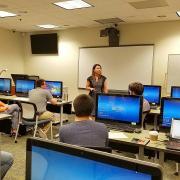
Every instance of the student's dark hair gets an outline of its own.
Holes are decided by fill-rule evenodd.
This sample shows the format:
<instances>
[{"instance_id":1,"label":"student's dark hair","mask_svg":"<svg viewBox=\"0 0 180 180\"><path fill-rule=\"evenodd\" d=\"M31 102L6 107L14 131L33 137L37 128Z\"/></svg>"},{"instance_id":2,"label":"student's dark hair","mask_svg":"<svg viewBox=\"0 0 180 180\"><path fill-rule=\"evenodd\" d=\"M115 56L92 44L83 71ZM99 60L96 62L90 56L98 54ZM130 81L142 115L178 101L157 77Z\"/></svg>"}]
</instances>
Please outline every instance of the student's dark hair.
<instances>
[{"instance_id":1,"label":"student's dark hair","mask_svg":"<svg viewBox=\"0 0 180 180\"><path fill-rule=\"evenodd\" d=\"M134 82L130 84L129 83L129 88L128 88L132 93L133 91L135 95L142 95L144 90L144 87L142 83L138 82Z\"/></svg>"},{"instance_id":2,"label":"student's dark hair","mask_svg":"<svg viewBox=\"0 0 180 180\"><path fill-rule=\"evenodd\" d=\"M43 79L38 79L36 82L36 87L40 87L44 84L45 80Z\"/></svg>"},{"instance_id":3,"label":"student's dark hair","mask_svg":"<svg viewBox=\"0 0 180 180\"><path fill-rule=\"evenodd\" d=\"M74 100L73 104L75 112L75 115L79 117L88 116L90 116L92 112L94 105L93 99L88 95L84 94L80 94L82 95L77 96Z\"/></svg>"},{"instance_id":4,"label":"student's dark hair","mask_svg":"<svg viewBox=\"0 0 180 180\"><path fill-rule=\"evenodd\" d=\"M94 64L92 68L92 76L94 76L94 71L97 66L101 66L100 67L102 70L102 66L99 64Z\"/></svg>"}]
</instances>

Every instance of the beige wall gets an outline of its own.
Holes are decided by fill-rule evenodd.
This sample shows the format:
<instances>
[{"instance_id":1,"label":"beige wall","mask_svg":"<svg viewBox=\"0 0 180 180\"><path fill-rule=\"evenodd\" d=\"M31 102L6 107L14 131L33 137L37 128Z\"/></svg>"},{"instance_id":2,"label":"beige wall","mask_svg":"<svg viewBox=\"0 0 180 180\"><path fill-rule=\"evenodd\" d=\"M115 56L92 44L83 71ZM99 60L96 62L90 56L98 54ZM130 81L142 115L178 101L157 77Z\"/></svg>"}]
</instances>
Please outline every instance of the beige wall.
<instances>
[{"instance_id":1,"label":"beige wall","mask_svg":"<svg viewBox=\"0 0 180 180\"><path fill-rule=\"evenodd\" d=\"M70 99L73 99L76 95L83 91L78 91L77 84L78 63L78 59L79 47L98 46L108 46L108 39L105 37L99 37L99 33L101 28L78 28L76 29L72 29L60 31L58 32L59 36L59 55L47 56L35 55L31 55L29 37L28 33L25 37L25 46L26 50L25 54L27 55L25 59L25 71L29 74L37 74L46 79L53 80L62 80L65 85L69 87L69 91ZM180 21L176 21L174 22L166 22L152 23L140 24L120 25L120 45L135 44L155 44L154 55L154 59L153 84L161 85L165 88L165 74L167 71L168 54L179 53L180 55Z\"/></svg>"},{"instance_id":2,"label":"beige wall","mask_svg":"<svg viewBox=\"0 0 180 180\"><path fill-rule=\"evenodd\" d=\"M10 74L13 73L24 73L24 58L23 39L23 35L22 33L14 32L8 30L2 29L0 29L0 71L7 68L9 70L5 73L4 71L1 77L10 77Z\"/></svg>"}]
</instances>

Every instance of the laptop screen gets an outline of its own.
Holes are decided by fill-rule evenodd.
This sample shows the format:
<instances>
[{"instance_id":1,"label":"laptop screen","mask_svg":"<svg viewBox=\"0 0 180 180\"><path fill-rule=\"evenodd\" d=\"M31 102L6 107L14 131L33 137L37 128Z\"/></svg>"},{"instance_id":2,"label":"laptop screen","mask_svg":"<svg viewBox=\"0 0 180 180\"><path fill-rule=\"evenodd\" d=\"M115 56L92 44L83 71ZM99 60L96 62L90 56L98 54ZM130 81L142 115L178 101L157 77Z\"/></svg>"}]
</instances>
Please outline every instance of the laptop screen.
<instances>
[{"instance_id":1,"label":"laptop screen","mask_svg":"<svg viewBox=\"0 0 180 180\"><path fill-rule=\"evenodd\" d=\"M53 97L60 98L58 97L62 98L63 83L60 81L46 81L47 88L51 93Z\"/></svg>"},{"instance_id":2,"label":"laptop screen","mask_svg":"<svg viewBox=\"0 0 180 180\"><path fill-rule=\"evenodd\" d=\"M172 121L170 135L172 138L180 139L180 119L172 119Z\"/></svg>"},{"instance_id":3,"label":"laptop screen","mask_svg":"<svg viewBox=\"0 0 180 180\"><path fill-rule=\"evenodd\" d=\"M162 98L161 107L162 122L162 126L167 127L171 127L171 124L172 118L176 118L179 119L180 117L180 99L176 98Z\"/></svg>"},{"instance_id":4,"label":"laptop screen","mask_svg":"<svg viewBox=\"0 0 180 180\"><path fill-rule=\"evenodd\" d=\"M35 80L27 80L17 79L15 84L16 88L15 89L16 93L28 94L29 91L35 88Z\"/></svg>"},{"instance_id":5,"label":"laptop screen","mask_svg":"<svg viewBox=\"0 0 180 180\"><path fill-rule=\"evenodd\" d=\"M171 97L174 98L180 98L180 86L172 86L171 89Z\"/></svg>"},{"instance_id":6,"label":"laptop screen","mask_svg":"<svg viewBox=\"0 0 180 180\"><path fill-rule=\"evenodd\" d=\"M56 180L95 180L99 179L106 180L112 179L112 180L125 178L127 180L137 179L140 180L152 180L161 179L162 175L158 165L156 165L128 158L116 156L109 153L105 153L76 146L60 143L53 143L49 141L45 141L32 139L28 139L27 143L26 166L26 179L31 180L36 180L34 179L43 180L47 180L51 179Z\"/></svg>"},{"instance_id":7,"label":"laptop screen","mask_svg":"<svg viewBox=\"0 0 180 180\"><path fill-rule=\"evenodd\" d=\"M0 93L10 93L11 91L11 79L9 78L0 78Z\"/></svg>"},{"instance_id":8,"label":"laptop screen","mask_svg":"<svg viewBox=\"0 0 180 180\"><path fill-rule=\"evenodd\" d=\"M107 120L119 122L128 123L134 123L138 124L141 122L142 116L142 97L140 96L125 95L107 94L99 94L97 95L96 108L96 119L101 120Z\"/></svg>"},{"instance_id":9,"label":"laptop screen","mask_svg":"<svg viewBox=\"0 0 180 180\"><path fill-rule=\"evenodd\" d=\"M160 105L161 93L161 86L145 85L144 86L143 96L150 104L154 104L153 103L157 105Z\"/></svg>"}]
</instances>

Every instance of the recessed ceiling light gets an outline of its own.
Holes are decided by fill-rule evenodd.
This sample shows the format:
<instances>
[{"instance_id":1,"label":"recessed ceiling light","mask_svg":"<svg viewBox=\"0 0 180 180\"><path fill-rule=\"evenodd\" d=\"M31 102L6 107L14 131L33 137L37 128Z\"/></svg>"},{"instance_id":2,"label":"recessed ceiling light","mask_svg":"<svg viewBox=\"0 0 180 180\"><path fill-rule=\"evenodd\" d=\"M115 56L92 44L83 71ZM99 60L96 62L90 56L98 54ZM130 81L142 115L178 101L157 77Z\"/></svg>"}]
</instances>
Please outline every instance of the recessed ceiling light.
<instances>
[{"instance_id":1,"label":"recessed ceiling light","mask_svg":"<svg viewBox=\"0 0 180 180\"><path fill-rule=\"evenodd\" d=\"M85 8L87 8L93 6L81 0L69 0L67 1L59 2L53 3L56 5L61 7L65 9L72 10L72 9Z\"/></svg>"},{"instance_id":2,"label":"recessed ceiling light","mask_svg":"<svg viewBox=\"0 0 180 180\"><path fill-rule=\"evenodd\" d=\"M0 11L0 17L4 18L5 17L9 17L18 16L15 14L4 11Z\"/></svg>"},{"instance_id":3,"label":"recessed ceiling light","mask_svg":"<svg viewBox=\"0 0 180 180\"><path fill-rule=\"evenodd\" d=\"M59 27L51 24L46 24L44 25L36 25L41 28L50 29L56 28Z\"/></svg>"},{"instance_id":4,"label":"recessed ceiling light","mask_svg":"<svg viewBox=\"0 0 180 180\"><path fill-rule=\"evenodd\" d=\"M177 11L176 13L180 18L180 11Z\"/></svg>"}]
</instances>

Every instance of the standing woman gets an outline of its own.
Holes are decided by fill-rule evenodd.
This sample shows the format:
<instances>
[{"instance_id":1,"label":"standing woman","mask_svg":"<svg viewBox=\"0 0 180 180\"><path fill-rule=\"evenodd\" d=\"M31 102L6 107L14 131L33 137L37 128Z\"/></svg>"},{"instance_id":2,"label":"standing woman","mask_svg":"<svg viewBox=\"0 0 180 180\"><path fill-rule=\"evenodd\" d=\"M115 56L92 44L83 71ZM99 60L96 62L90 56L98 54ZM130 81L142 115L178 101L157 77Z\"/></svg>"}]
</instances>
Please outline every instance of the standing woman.
<instances>
[{"instance_id":1,"label":"standing woman","mask_svg":"<svg viewBox=\"0 0 180 180\"><path fill-rule=\"evenodd\" d=\"M102 75L102 68L100 64L94 64L92 70L92 75L87 78L86 88L89 92L89 94L94 100L94 108L92 113L93 117L95 114L96 98L96 94L99 93L108 93L107 80L107 78L106 77Z\"/></svg>"}]
</instances>

